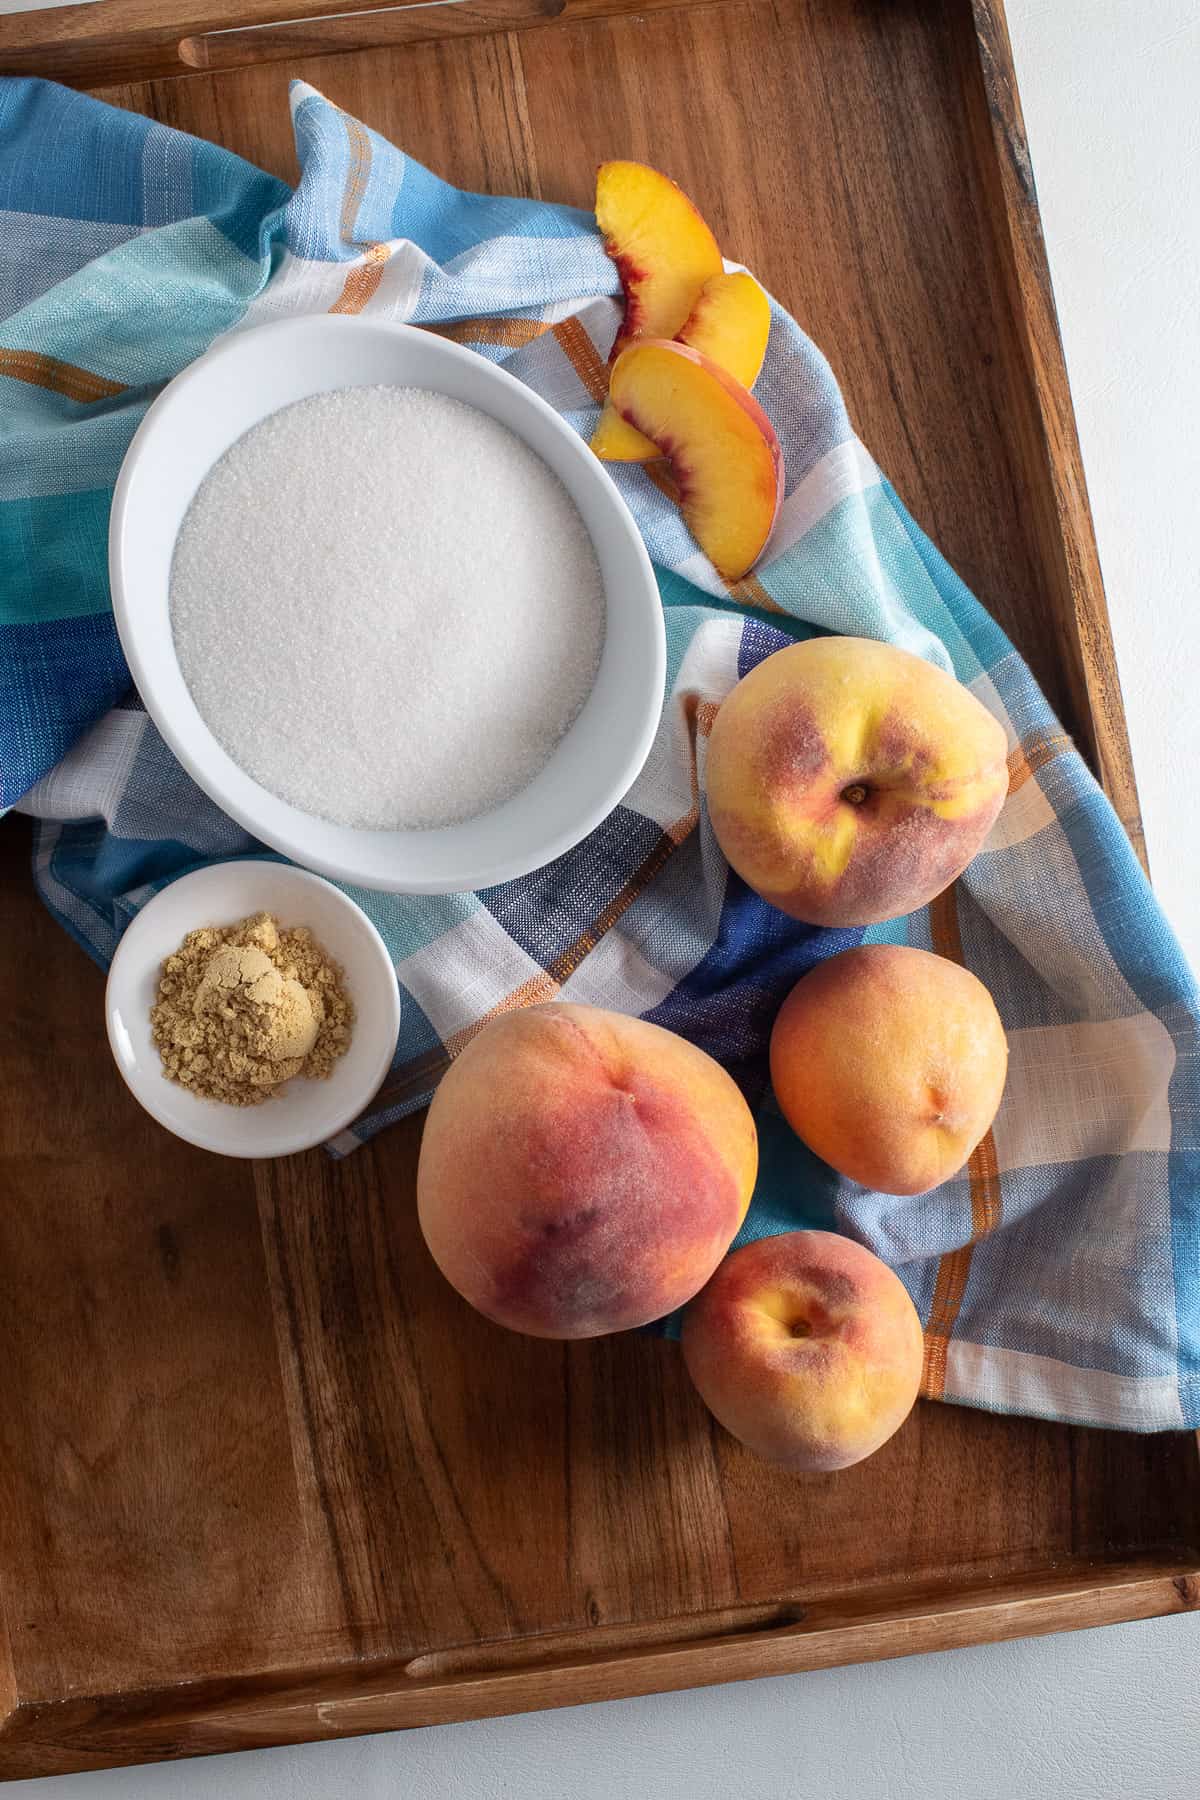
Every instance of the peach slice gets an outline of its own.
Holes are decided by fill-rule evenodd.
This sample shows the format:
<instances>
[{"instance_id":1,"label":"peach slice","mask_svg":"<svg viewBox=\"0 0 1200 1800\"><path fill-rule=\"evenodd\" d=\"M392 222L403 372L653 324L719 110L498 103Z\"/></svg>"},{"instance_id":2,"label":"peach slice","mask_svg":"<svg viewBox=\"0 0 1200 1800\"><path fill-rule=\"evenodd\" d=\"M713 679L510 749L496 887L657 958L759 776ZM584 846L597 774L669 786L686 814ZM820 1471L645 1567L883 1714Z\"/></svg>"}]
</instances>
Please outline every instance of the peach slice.
<instances>
[{"instance_id":1,"label":"peach slice","mask_svg":"<svg viewBox=\"0 0 1200 1800\"><path fill-rule=\"evenodd\" d=\"M653 441L661 455L669 459L685 521L699 545L726 581L736 581L750 569L769 538L783 494L783 463L778 441L768 418L749 392L717 363L691 347L671 341L653 340L636 343L621 355L612 371L609 394L619 415Z\"/></svg>"},{"instance_id":2,"label":"peach slice","mask_svg":"<svg viewBox=\"0 0 1200 1800\"><path fill-rule=\"evenodd\" d=\"M722 272L722 259L714 236L694 205L671 179L646 165L629 161L609 161L598 167L595 212L607 253L617 266L625 297L625 315L610 354L612 363L636 337L673 337L686 322L707 279Z\"/></svg>"},{"instance_id":3,"label":"peach slice","mask_svg":"<svg viewBox=\"0 0 1200 1800\"><path fill-rule=\"evenodd\" d=\"M747 389L752 388L761 369L767 346L771 318L768 297L757 281L744 270L717 275L705 284L689 317L677 335L680 340L715 361Z\"/></svg>"},{"instance_id":4,"label":"peach slice","mask_svg":"<svg viewBox=\"0 0 1200 1800\"><path fill-rule=\"evenodd\" d=\"M753 277L743 271L713 276L703 287L692 312L677 335L679 340L711 358L747 389L752 388L762 366L770 328L770 309L766 294ZM652 442L622 419L610 401L606 401L590 446L603 461L648 462L661 454Z\"/></svg>"}]
</instances>

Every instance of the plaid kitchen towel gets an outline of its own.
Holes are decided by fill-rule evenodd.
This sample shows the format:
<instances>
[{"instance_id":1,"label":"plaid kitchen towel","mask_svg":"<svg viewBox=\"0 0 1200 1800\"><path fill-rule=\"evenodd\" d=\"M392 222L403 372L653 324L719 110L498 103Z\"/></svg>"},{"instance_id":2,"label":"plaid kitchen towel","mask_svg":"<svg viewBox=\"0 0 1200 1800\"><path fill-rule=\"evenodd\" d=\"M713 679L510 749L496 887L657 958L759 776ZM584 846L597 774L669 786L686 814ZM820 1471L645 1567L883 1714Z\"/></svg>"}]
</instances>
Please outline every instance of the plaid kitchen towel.
<instances>
[{"instance_id":1,"label":"plaid kitchen towel","mask_svg":"<svg viewBox=\"0 0 1200 1800\"><path fill-rule=\"evenodd\" d=\"M392 1074L372 1110L332 1148L341 1153L427 1100L447 1061L489 1014L559 995L644 1016L697 1041L733 1071L757 1111L763 1167L744 1237L806 1225L834 1225L867 1243L902 1274L926 1323L926 1393L978 1406L1143 1430L1200 1425L1200 1228L1196 988L1115 817L1012 647L922 534L853 432L828 364L778 307L758 393L783 440L788 491L767 561L730 589L696 549L674 509L637 468L614 470L656 564L667 622L670 682L662 725L647 766L620 808L576 850L521 882L443 898L356 894L391 946L402 987L403 1027ZM4 405L0 451L0 755L5 797L39 819L35 875L48 907L101 963L140 904L183 869L256 848L182 773L130 692L108 605L104 539L112 482L131 434L158 387L222 334L302 311L359 312L436 327L508 367L586 434L595 420L617 316L615 275L586 212L457 192L301 83L291 96L303 176L296 193L223 151L45 83L0 83L0 386ZM758 660L815 628L888 639L955 671L1010 733L1011 793L986 847L954 890L925 911L864 933L810 930L765 906L728 871L701 804L706 733L723 695ZM1008 1088L996 1125L961 1176L919 1199L895 1198L841 1182L798 1143L776 1112L767 1083L766 1036L782 996L813 962L864 938L923 945L970 965L994 994L1012 1045ZM286 555L286 521L263 521L264 554Z\"/></svg>"}]
</instances>

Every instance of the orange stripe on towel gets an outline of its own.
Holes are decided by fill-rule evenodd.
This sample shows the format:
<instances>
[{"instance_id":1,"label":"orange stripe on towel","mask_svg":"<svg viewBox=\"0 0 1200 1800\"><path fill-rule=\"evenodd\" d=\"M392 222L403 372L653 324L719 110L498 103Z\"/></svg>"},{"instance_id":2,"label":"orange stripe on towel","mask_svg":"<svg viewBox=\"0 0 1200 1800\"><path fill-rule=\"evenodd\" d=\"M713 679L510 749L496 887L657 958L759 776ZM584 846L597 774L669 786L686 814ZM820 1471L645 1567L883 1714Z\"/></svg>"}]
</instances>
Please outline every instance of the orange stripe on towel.
<instances>
[{"instance_id":1,"label":"orange stripe on towel","mask_svg":"<svg viewBox=\"0 0 1200 1800\"><path fill-rule=\"evenodd\" d=\"M495 319L476 319L425 327L435 334L454 342L470 344L479 343L519 349L553 329L543 321L520 318L499 318Z\"/></svg>"},{"instance_id":2,"label":"orange stripe on towel","mask_svg":"<svg viewBox=\"0 0 1200 1800\"><path fill-rule=\"evenodd\" d=\"M0 374L59 394L80 403L91 403L101 399L114 397L126 391L127 385L98 375L86 369L37 352L23 350L0 348Z\"/></svg>"},{"instance_id":3,"label":"orange stripe on towel","mask_svg":"<svg viewBox=\"0 0 1200 1800\"><path fill-rule=\"evenodd\" d=\"M390 253L386 245L375 244L369 247L362 263L352 268L347 275L341 296L329 309L331 314L358 314L379 289L384 268Z\"/></svg>"},{"instance_id":4,"label":"orange stripe on towel","mask_svg":"<svg viewBox=\"0 0 1200 1800\"><path fill-rule=\"evenodd\" d=\"M571 317L553 326L553 333L592 400L602 404L608 393L608 369L601 359L590 337L577 318Z\"/></svg>"},{"instance_id":5,"label":"orange stripe on towel","mask_svg":"<svg viewBox=\"0 0 1200 1800\"><path fill-rule=\"evenodd\" d=\"M348 243L353 242L358 211L367 188L372 158L370 137L359 121L343 113L342 118L346 129L350 152L350 162L341 211L341 237Z\"/></svg>"},{"instance_id":6,"label":"orange stripe on towel","mask_svg":"<svg viewBox=\"0 0 1200 1800\"><path fill-rule=\"evenodd\" d=\"M370 138L364 127L348 115L342 114L350 149L350 163L342 204L340 224L342 240L353 244L358 212L367 188L372 158ZM360 313L381 285L383 267L391 252L385 244L370 242L363 245L363 258L348 271L340 298L329 308L330 314L355 314Z\"/></svg>"},{"instance_id":7,"label":"orange stripe on towel","mask_svg":"<svg viewBox=\"0 0 1200 1800\"><path fill-rule=\"evenodd\" d=\"M672 855L698 825L698 788L694 779L695 802L686 816L668 826L627 882L581 934L542 971L535 973L490 1008L483 1016L446 1039L447 1063L428 1067L426 1058L420 1061L419 1077L422 1082L440 1078L445 1068L490 1021L514 1011L553 1000L575 970L662 870ZM415 1066L400 1069L383 1084L371 1106L374 1113L385 1108L413 1090ZM699 702L688 715L694 731L707 735L716 709L711 703Z\"/></svg>"},{"instance_id":8,"label":"orange stripe on towel","mask_svg":"<svg viewBox=\"0 0 1200 1800\"><path fill-rule=\"evenodd\" d=\"M774 601L756 575L751 572L729 586L729 598L778 614L784 614L786 610Z\"/></svg>"},{"instance_id":9,"label":"orange stripe on towel","mask_svg":"<svg viewBox=\"0 0 1200 1800\"><path fill-rule=\"evenodd\" d=\"M1069 734L1061 733L1042 739L1036 739L1025 745L1019 745L1009 754L1008 763L1010 779L1009 792L1013 793L1019 790L1037 770L1058 756L1073 748L1073 742Z\"/></svg>"},{"instance_id":10,"label":"orange stripe on towel","mask_svg":"<svg viewBox=\"0 0 1200 1800\"><path fill-rule=\"evenodd\" d=\"M664 831L650 852L622 888L572 944L554 958L547 970L531 977L494 1006L482 1017L453 1036L446 1044L451 1056L457 1056L480 1030L493 1019L521 1008L553 1000L568 979L658 874L674 852L695 827L698 813Z\"/></svg>"}]
</instances>

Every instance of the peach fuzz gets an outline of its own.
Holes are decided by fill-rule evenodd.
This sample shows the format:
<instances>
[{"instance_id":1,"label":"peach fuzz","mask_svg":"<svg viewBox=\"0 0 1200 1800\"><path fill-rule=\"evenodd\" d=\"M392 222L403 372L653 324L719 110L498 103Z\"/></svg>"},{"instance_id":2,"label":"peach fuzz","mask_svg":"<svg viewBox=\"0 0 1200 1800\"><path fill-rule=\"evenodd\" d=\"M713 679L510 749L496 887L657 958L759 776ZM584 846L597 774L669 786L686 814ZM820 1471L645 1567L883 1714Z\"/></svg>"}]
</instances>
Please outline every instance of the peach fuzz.
<instances>
[{"instance_id":1,"label":"peach fuzz","mask_svg":"<svg viewBox=\"0 0 1200 1800\"><path fill-rule=\"evenodd\" d=\"M758 894L792 917L818 926L862 926L905 915L928 903L960 874L981 847L1008 793L1006 732L974 695L951 676L905 651L866 638L814 638L774 653L746 675L721 706L710 738L706 769L707 802L714 832L730 864Z\"/></svg>"},{"instance_id":2,"label":"peach fuzz","mask_svg":"<svg viewBox=\"0 0 1200 1800\"><path fill-rule=\"evenodd\" d=\"M929 952L905 945L866 945L832 956L800 980L778 1013L770 1044L771 1074L777 1100L788 1122L810 1148L839 1172L869 1188L901 1196L925 1192L961 1169L992 1123L1002 1098L1007 1068L1007 1041L997 1010L986 988L969 970Z\"/></svg>"},{"instance_id":3,"label":"peach fuzz","mask_svg":"<svg viewBox=\"0 0 1200 1800\"><path fill-rule=\"evenodd\" d=\"M762 1458L798 1471L819 1472L843 1469L871 1455L901 1426L916 1400L924 1361L922 1328L911 1299L898 1277L868 1249L835 1233L804 1230L761 1239L734 1252L686 1312L681 1340L687 1369L702 1399L724 1428Z\"/></svg>"},{"instance_id":4,"label":"peach fuzz","mask_svg":"<svg viewBox=\"0 0 1200 1800\"><path fill-rule=\"evenodd\" d=\"M557 1002L498 1017L467 1045L446 1074L430 1107L421 1148L417 1187L419 1220L427 1245L446 1279L480 1312L500 1324L537 1337L589 1338L642 1325L682 1305L702 1286L727 1250L747 1210L757 1170L757 1135L749 1108L731 1077L704 1052L661 1027L592 1007Z\"/></svg>"}]
</instances>

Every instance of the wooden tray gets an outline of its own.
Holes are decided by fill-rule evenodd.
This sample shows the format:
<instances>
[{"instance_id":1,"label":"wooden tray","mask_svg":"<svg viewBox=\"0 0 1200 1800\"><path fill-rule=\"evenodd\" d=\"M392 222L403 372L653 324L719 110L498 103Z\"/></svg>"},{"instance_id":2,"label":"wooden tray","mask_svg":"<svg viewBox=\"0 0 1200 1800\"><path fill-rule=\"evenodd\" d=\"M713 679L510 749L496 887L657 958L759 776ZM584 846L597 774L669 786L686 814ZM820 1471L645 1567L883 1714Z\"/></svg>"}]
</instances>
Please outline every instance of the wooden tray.
<instances>
[{"instance_id":1,"label":"wooden tray","mask_svg":"<svg viewBox=\"0 0 1200 1800\"><path fill-rule=\"evenodd\" d=\"M21 826L3 832L0 1076L0 1773L12 1777L446 1721L819 1666L1190 1609L1200 1602L1200 1478L1194 1438L1076 1430L926 1404L876 1459L834 1478L789 1479L758 1464L710 1424L669 1345L639 1335L568 1347L503 1335L455 1300L424 1254L413 1212L416 1119L337 1166L320 1154L256 1168L217 1161L172 1139L141 1114L112 1069L103 1038L100 977L33 900ZM831 357L860 430L917 516L1015 637L1099 770L1135 839L1137 811L1112 651L999 0L735 0L676 9L614 0L491 0L209 36L205 28L264 23L268 0L211 11L137 0L101 4L0 20L0 68L60 75L294 176L285 79L295 73L460 184L589 204L596 160L625 153L666 167L694 194L724 243L788 303ZM287 0L287 14L338 12L329 0Z\"/></svg>"}]
</instances>

